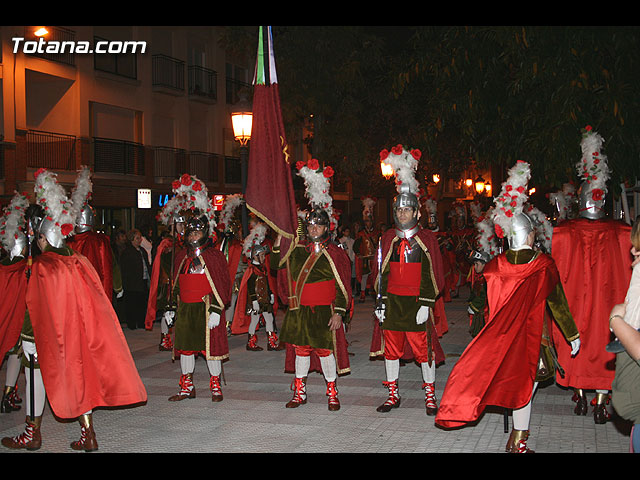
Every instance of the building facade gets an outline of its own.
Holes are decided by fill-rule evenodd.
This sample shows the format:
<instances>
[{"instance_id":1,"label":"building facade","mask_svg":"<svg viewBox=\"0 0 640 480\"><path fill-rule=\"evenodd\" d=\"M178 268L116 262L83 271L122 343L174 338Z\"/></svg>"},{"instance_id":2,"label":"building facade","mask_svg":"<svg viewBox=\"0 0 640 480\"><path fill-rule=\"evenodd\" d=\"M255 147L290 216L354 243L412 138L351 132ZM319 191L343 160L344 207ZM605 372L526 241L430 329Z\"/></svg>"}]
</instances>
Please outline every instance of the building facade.
<instances>
[{"instance_id":1,"label":"building facade","mask_svg":"<svg viewBox=\"0 0 640 480\"><path fill-rule=\"evenodd\" d=\"M239 144L234 140L230 117L231 108L238 99L239 88L251 88L254 58L230 58L218 43L221 26L90 26L46 27L48 33L38 38L34 26L1 26L0 95L0 204L5 205L16 190L33 195L34 173L41 166L56 172L60 183L70 192L79 166L89 164L94 174L92 203L107 234L118 228L129 229L133 227L157 231L156 213L171 194L171 181L183 173L193 174L205 182L211 194L228 194L241 192ZM151 190L151 208L138 208L138 189Z\"/></svg>"}]
</instances>

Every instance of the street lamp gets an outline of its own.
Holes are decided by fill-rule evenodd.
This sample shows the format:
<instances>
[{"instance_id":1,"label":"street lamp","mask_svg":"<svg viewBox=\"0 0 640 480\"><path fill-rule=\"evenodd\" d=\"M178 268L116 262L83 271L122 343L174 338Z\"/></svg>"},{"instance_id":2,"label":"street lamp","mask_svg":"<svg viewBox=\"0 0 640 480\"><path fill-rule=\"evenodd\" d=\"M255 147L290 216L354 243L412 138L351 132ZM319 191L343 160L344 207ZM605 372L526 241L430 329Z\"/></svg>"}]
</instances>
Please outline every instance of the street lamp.
<instances>
[{"instance_id":1,"label":"street lamp","mask_svg":"<svg viewBox=\"0 0 640 480\"><path fill-rule=\"evenodd\" d=\"M241 90L238 95L240 99L233 107L231 113L231 118L234 135L235 140L240 143L241 179L242 194L245 195L246 190L248 159L248 143L251 137L252 125L252 107L250 103L247 99L247 91ZM246 203L242 203L242 220L243 236L248 235L248 221Z\"/></svg>"},{"instance_id":2,"label":"street lamp","mask_svg":"<svg viewBox=\"0 0 640 480\"><path fill-rule=\"evenodd\" d=\"M480 195L484 192L485 188L485 181L484 179L480 174L476 179L474 183L476 192Z\"/></svg>"}]
</instances>

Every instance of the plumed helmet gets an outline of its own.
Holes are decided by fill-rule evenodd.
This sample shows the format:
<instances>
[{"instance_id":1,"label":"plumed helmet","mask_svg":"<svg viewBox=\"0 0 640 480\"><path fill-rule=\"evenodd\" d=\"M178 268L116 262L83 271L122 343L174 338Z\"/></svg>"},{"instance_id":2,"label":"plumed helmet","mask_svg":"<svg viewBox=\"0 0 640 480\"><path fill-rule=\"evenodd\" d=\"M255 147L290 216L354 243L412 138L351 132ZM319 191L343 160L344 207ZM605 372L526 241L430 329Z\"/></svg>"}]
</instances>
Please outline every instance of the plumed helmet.
<instances>
[{"instance_id":1,"label":"plumed helmet","mask_svg":"<svg viewBox=\"0 0 640 480\"><path fill-rule=\"evenodd\" d=\"M607 157L602 151L602 146L605 140L589 126L583 129L581 144L581 160L576 165L578 174L583 180L578 192L579 200L579 216L586 218L595 220L603 217L605 213L603 209L607 192L606 182L610 179L610 170Z\"/></svg>"},{"instance_id":2,"label":"plumed helmet","mask_svg":"<svg viewBox=\"0 0 640 480\"><path fill-rule=\"evenodd\" d=\"M512 218L511 229L508 236L509 246L512 249L516 249L526 245L529 234L535 230L535 226L534 222L530 216L523 212L517 214Z\"/></svg>"},{"instance_id":3,"label":"plumed helmet","mask_svg":"<svg viewBox=\"0 0 640 480\"><path fill-rule=\"evenodd\" d=\"M417 217L417 213L420 207L418 198L416 194L412 193L408 187L400 186L398 195L394 198L393 205L393 216L397 227L401 230L409 230L416 226L418 221ZM414 214L409 222L401 223L397 216L397 210L400 208L405 208L407 207L413 209Z\"/></svg>"},{"instance_id":4,"label":"plumed helmet","mask_svg":"<svg viewBox=\"0 0 640 480\"><path fill-rule=\"evenodd\" d=\"M66 236L63 234L61 229L51 217L45 217L41 219L37 228L37 232L45 237L45 238L50 245L55 248L60 248L64 247L66 243L65 240Z\"/></svg>"},{"instance_id":5,"label":"plumed helmet","mask_svg":"<svg viewBox=\"0 0 640 480\"><path fill-rule=\"evenodd\" d=\"M268 245L264 244L257 244L252 247L251 252L251 259L253 263L257 264L259 263L257 259L259 254L264 253L266 254L270 252Z\"/></svg>"},{"instance_id":6,"label":"plumed helmet","mask_svg":"<svg viewBox=\"0 0 640 480\"><path fill-rule=\"evenodd\" d=\"M585 218L593 220L601 219L605 216L604 205L605 207L606 197L600 189L593 189L590 185L585 182L583 182L580 187L578 192L579 202L578 204L579 216Z\"/></svg>"},{"instance_id":7,"label":"plumed helmet","mask_svg":"<svg viewBox=\"0 0 640 480\"><path fill-rule=\"evenodd\" d=\"M187 217L185 225L184 236L188 247L192 249L196 249L201 247L207 243L209 234L209 220L207 216L196 209L194 212ZM203 234L201 238L195 241L189 241L189 235L194 232L202 232Z\"/></svg>"},{"instance_id":8,"label":"plumed helmet","mask_svg":"<svg viewBox=\"0 0 640 480\"><path fill-rule=\"evenodd\" d=\"M76 224L75 229L76 233L83 233L92 230L94 226L95 222L95 211L91 205L86 204L81 210L76 220Z\"/></svg>"},{"instance_id":9,"label":"plumed helmet","mask_svg":"<svg viewBox=\"0 0 640 480\"><path fill-rule=\"evenodd\" d=\"M309 239L313 242L320 242L326 240L329 236L330 221L329 214L323 209L315 205L307 214L305 220L306 225L307 229L307 235ZM324 234L319 237L312 236L309 231L309 225L321 225L326 226Z\"/></svg>"}]
</instances>

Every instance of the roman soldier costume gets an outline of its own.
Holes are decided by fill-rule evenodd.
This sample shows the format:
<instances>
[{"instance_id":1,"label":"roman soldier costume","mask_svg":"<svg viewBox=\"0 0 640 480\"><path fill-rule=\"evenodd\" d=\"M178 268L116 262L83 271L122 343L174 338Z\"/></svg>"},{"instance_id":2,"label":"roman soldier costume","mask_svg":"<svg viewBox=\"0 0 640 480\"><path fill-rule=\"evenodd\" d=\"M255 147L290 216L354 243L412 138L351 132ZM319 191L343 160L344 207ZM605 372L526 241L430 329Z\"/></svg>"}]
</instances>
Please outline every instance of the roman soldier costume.
<instances>
[{"instance_id":1,"label":"roman soldier costume","mask_svg":"<svg viewBox=\"0 0 640 480\"><path fill-rule=\"evenodd\" d=\"M114 288L114 260L109 237L103 233L94 231L95 221L95 211L89 203L92 191L92 186L89 167L83 166L78 173L74 190L71 195L71 201L76 205L82 205L75 223L75 234L67 240L67 244L75 251L87 257L96 270L102 281L107 298L112 299ZM121 295L122 289L120 284L117 294Z\"/></svg>"},{"instance_id":2,"label":"roman soldier costume","mask_svg":"<svg viewBox=\"0 0 640 480\"><path fill-rule=\"evenodd\" d=\"M532 397L538 382L554 375L553 350L546 307L549 307L555 321L564 335L563 342L571 343L573 355L580 349L580 339L565 298L557 269L552 258L544 253L533 249L535 227L533 219L523 212L523 205L527 198L526 185L530 176L529 164L519 161L510 170L500 196L496 198L493 219L497 236L508 239L510 249L488 262L483 272L486 279L489 318L485 326L467 347L451 372L443 393L439 411L435 420L437 425L447 428L458 427L477 420L487 405L494 405L513 410L513 428L505 449L508 452L518 453L533 452L527 446Z\"/></svg>"},{"instance_id":3,"label":"roman soldier costume","mask_svg":"<svg viewBox=\"0 0 640 480\"><path fill-rule=\"evenodd\" d=\"M489 261L499 253L499 248L494 229L494 225L491 218L493 209L489 209L486 214L475 218L476 229L478 233L476 237L476 246L469 255L469 260L473 267L471 271L470 294L468 301L468 312L470 319L469 328L469 332L472 337L476 336L484 326L485 322L488 317L487 290L486 280L483 273L484 267Z\"/></svg>"},{"instance_id":4,"label":"roman soldier costume","mask_svg":"<svg viewBox=\"0 0 640 480\"><path fill-rule=\"evenodd\" d=\"M0 290L3 294L3 300L0 304L0 362L7 355L7 365L5 381L0 408L0 413L8 413L20 410L22 401L18 394L17 383L21 367L20 358L21 346L19 341L21 328L25 318L26 306L25 298L27 283L27 242L25 213L30 204L27 197L16 192L0 218L0 243L8 255L0 263Z\"/></svg>"},{"instance_id":5,"label":"roman soldier costume","mask_svg":"<svg viewBox=\"0 0 640 480\"><path fill-rule=\"evenodd\" d=\"M205 357L210 376L210 387L212 402L219 402L223 400L221 385L222 362L229 358L229 352L226 329L223 319L226 307L230 300L230 284L227 263L222 253L213 247L213 241L209 236L215 229L214 211L205 185L194 176L184 174L174 185L174 193L182 199L186 218L184 237L186 247L176 254L171 301L164 315L169 325L174 327L174 355L180 356L181 375L179 383L180 391L168 399L173 402L194 398L196 394L193 378L196 356L201 355Z\"/></svg>"},{"instance_id":6,"label":"roman soldier costume","mask_svg":"<svg viewBox=\"0 0 640 480\"><path fill-rule=\"evenodd\" d=\"M241 235L242 234L240 225L233 217L236 210L244 201L242 194L226 195L218 224L221 233L215 245L224 255L228 264L229 276L231 283L231 299L230 304L226 312L226 325L227 333L231 335L231 325L234 317L238 294L243 275L246 268L246 263L243 259Z\"/></svg>"},{"instance_id":7,"label":"roman soldier costume","mask_svg":"<svg viewBox=\"0 0 640 480\"><path fill-rule=\"evenodd\" d=\"M274 245L270 260L273 268L284 268L287 276L288 309L283 320L280 339L286 346L285 372L296 372L292 387L294 394L292 400L286 404L286 408L294 408L306 403L306 385L308 373L312 371L321 371L327 384L328 410L334 411L340 408L336 383L337 375L349 374L350 368L344 326L350 320L349 311L351 297L350 274L351 270L349 258L344 250L329 240L329 232L335 229L336 223L333 217L332 200L329 194L329 179L333 173L330 167L321 168L316 159L311 159L306 165L299 165L298 175L305 179L306 195L312 207L306 218L307 239L303 245L297 242L286 258L281 259L278 239Z\"/></svg>"},{"instance_id":8,"label":"roman soldier costume","mask_svg":"<svg viewBox=\"0 0 640 480\"><path fill-rule=\"evenodd\" d=\"M398 193L393 203L395 228L385 232L381 239L379 267L375 269L378 298L375 314L380 324L385 362L386 380L383 384L388 390L388 399L377 408L377 412L387 412L399 406L401 399L398 388L399 362L404 353L406 342L410 345L414 357L421 367L427 415L434 415L438 409L435 391L435 375L436 365L444 361L444 354L438 340L438 333L435 326L433 311L439 291L438 279L435 272L442 270L437 241L431 230L419 228L418 221L419 202L417 197L418 185L415 176L420 150L407 151L400 144L389 151L383 150L380 158L393 167Z\"/></svg>"},{"instance_id":9,"label":"roman soldier costume","mask_svg":"<svg viewBox=\"0 0 640 480\"><path fill-rule=\"evenodd\" d=\"M243 252L251 262L243 275L238 294L238 304L241 308L236 308L231 328L231 334L242 334L246 333L248 337L246 349L250 351L261 351L262 347L257 344L257 336L256 331L261 318L264 319L267 335L267 350L278 350L278 339L275 329L274 317L277 310L275 291L275 278L269 275L269 265L265 259L269 251L269 247L265 241L267 226L261 223L255 223L252 230L243 243Z\"/></svg>"},{"instance_id":10,"label":"roman soldier costume","mask_svg":"<svg viewBox=\"0 0 640 480\"><path fill-rule=\"evenodd\" d=\"M164 310L170 303L171 297L173 275L176 253L184 248L184 241L183 237L186 218L180 210L181 198L174 196L163 207L157 218L163 223L169 226L170 236L162 240L157 248L151 271L149 286L149 294L145 318L145 329L149 331L153 330L153 324L158 316L158 312L163 312L160 316L161 335L158 347L160 351L173 351L173 344L170 329L164 316Z\"/></svg>"},{"instance_id":11,"label":"roman soldier costume","mask_svg":"<svg viewBox=\"0 0 640 480\"><path fill-rule=\"evenodd\" d=\"M27 312L21 333L26 376L34 380L28 382L26 426L24 432L14 437L4 437L1 442L6 448L35 450L40 448L42 440L40 429L46 396L54 414L60 418L78 418L81 426L81 438L70 445L73 450L95 451L98 447L92 419L92 410L99 406L111 407L138 404L146 401L147 397L116 314L104 290L98 274L86 257L75 253L66 245L65 237L73 232L74 224L79 208L69 201L53 173L41 169L36 172L35 190L38 203L44 206L43 218L38 222L37 232L42 253L34 259L26 295ZM30 402L31 390L35 401Z\"/></svg>"},{"instance_id":12,"label":"roman soldier costume","mask_svg":"<svg viewBox=\"0 0 640 480\"><path fill-rule=\"evenodd\" d=\"M376 247L380 233L374 226L373 207L376 202L374 198L368 196L362 198L363 208L363 228L357 232L354 241L353 249L355 254L355 264L356 284L360 291L359 296L359 300L361 303L365 301L367 290L373 290L373 278L371 275L372 265L375 260Z\"/></svg>"},{"instance_id":13,"label":"roman soldier costume","mask_svg":"<svg viewBox=\"0 0 640 480\"><path fill-rule=\"evenodd\" d=\"M558 358L567 373L557 381L560 385L574 388L576 405L574 411L575 415L586 415L588 406L585 390L595 391L594 406L594 423L599 424L604 423L611 417L606 408L615 371L615 354L604 350L611 338L607 320L612 307L624 301L631 277L630 226L621 221L605 218L604 206L607 192L606 182L610 175L607 159L601 148L604 140L589 127L584 131L581 143L582 159L576 166L583 181L579 190L579 217L563 221L554 228L552 240L552 254L556 262L572 313L584 342L584 346L580 356L573 358L566 346L558 342ZM556 330L554 336L559 336Z\"/></svg>"}]
</instances>

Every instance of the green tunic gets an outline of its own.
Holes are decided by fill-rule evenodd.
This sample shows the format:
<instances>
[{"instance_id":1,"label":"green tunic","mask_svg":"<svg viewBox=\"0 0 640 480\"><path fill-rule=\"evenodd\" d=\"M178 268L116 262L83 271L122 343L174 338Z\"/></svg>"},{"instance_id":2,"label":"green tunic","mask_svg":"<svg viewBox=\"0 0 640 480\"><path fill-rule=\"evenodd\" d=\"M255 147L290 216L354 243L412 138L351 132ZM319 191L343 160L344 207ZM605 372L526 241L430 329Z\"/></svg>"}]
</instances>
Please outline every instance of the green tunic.
<instances>
[{"instance_id":1,"label":"green tunic","mask_svg":"<svg viewBox=\"0 0 640 480\"><path fill-rule=\"evenodd\" d=\"M381 284L382 300L385 305L385 319L381 326L382 329L397 331L413 332L426 331L429 322L417 324L415 319L420 306L426 306L430 308L430 319L433 319L433 309L438 292L430 256L423 245L414 236L411 240L416 242L414 248L419 246L421 253L420 257L421 269L420 289L418 296L407 296L388 293L388 280L390 269L390 259L396 243L400 238L395 237L392 241L386 258L382 266L382 275Z\"/></svg>"},{"instance_id":2,"label":"green tunic","mask_svg":"<svg viewBox=\"0 0 640 480\"><path fill-rule=\"evenodd\" d=\"M568 303L561 282L558 282L553 290L546 299L548 309L545 315L545 320L543 326L543 330L539 365L536 377L536 381L541 382L555 376L556 360L556 356L551 337L549 321L550 317L554 320L565 338L569 342L579 337L578 329L570 312ZM506 253L507 260L512 264L524 264L537 259L538 252L532 249L523 249L521 250L508 250Z\"/></svg>"},{"instance_id":3,"label":"green tunic","mask_svg":"<svg viewBox=\"0 0 640 480\"><path fill-rule=\"evenodd\" d=\"M616 364L615 377L612 384L612 399L613 405L616 411L621 417L630 421L636 424L640 422L640 363L635 361L626 351L616 354Z\"/></svg>"},{"instance_id":4,"label":"green tunic","mask_svg":"<svg viewBox=\"0 0 640 480\"><path fill-rule=\"evenodd\" d=\"M342 314L344 322L348 320L346 313L348 304L343 289L340 285L339 276L326 249L322 249L320 256L310 271L305 284L328 281L336 281L336 296L332 305L324 305L310 306L300 305L296 310L288 309L284 318L279 341L293 345L308 346L315 348L334 349L333 339L334 337L328 325L329 320L334 313ZM298 278L305 263L311 254L301 245L296 245L289 257L289 268L294 281ZM279 247L274 247L270 256L271 268L279 269L280 253Z\"/></svg>"}]
</instances>

